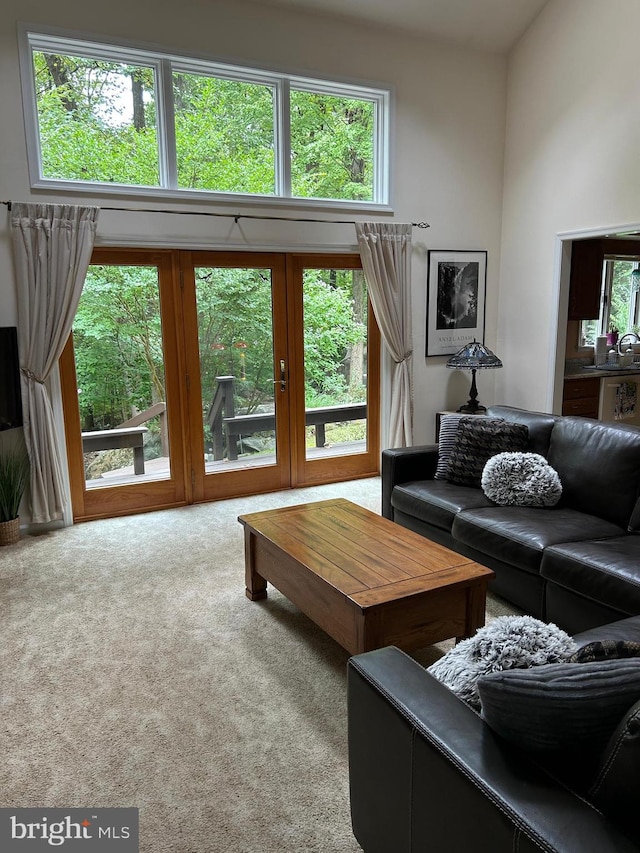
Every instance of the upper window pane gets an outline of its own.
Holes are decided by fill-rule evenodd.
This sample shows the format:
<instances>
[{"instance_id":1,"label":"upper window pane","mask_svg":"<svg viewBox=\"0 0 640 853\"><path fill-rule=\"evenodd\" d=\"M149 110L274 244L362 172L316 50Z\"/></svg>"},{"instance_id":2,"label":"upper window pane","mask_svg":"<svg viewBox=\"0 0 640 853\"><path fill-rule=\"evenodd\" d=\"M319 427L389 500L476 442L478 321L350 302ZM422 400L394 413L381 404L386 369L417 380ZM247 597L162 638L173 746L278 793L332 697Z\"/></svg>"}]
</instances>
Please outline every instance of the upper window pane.
<instances>
[{"instance_id":1,"label":"upper window pane","mask_svg":"<svg viewBox=\"0 0 640 853\"><path fill-rule=\"evenodd\" d=\"M359 203L364 207L389 203L389 92L383 89L283 74L274 71L219 63L131 46L29 31L21 28L21 69L26 78L23 93L29 164L34 188L64 188L64 182L72 182L73 191L100 188L100 192L119 192L129 186L131 195L217 196L220 201L226 195L297 200L300 206L311 206L303 201Z\"/></svg>"},{"instance_id":2,"label":"upper window pane","mask_svg":"<svg viewBox=\"0 0 640 853\"><path fill-rule=\"evenodd\" d=\"M155 75L153 67L64 54L33 51L33 60L42 169L42 176L46 178L150 186L160 186L159 160L156 121Z\"/></svg>"},{"instance_id":3,"label":"upper window pane","mask_svg":"<svg viewBox=\"0 0 640 853\"><path fill-rule=\"evenodd\" d=\"M291 170L292 194L297 197L371 201L374 197L373 174L375 109L373 101L291 89L290 105L291 117Z\"/></svg>"},{"instance_id":4,"label":"upper window pane","mask_svg":"<svg viewBox=\"0 0 640 853\"><path fill-rule=\"evenodd\" d=\"M275 193L274 120L274 90L271 86L185 73L174 73L173 78L178 186L182 188L270 195Z\"/></svg>"}]
</instances>

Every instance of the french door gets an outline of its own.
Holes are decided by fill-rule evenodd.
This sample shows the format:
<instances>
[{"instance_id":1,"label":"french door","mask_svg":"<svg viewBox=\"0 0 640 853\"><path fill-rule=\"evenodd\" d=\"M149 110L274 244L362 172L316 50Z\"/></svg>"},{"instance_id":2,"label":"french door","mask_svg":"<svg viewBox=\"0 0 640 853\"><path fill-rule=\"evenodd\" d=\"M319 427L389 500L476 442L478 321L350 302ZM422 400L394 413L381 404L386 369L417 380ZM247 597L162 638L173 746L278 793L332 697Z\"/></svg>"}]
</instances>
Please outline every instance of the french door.
<instances>
[{"instance_id":1,"label":"french door","mask_svg":"<svg viewBox=\"0 0 640 853\"><path fill-rule=\"evenodd\" d=\"M377 474L379 453L379 338L358 256L167 251L157 252L99 249L94 252L73 331L60 363L74 519L88 519Z\"/></svg>"}]
</instances>

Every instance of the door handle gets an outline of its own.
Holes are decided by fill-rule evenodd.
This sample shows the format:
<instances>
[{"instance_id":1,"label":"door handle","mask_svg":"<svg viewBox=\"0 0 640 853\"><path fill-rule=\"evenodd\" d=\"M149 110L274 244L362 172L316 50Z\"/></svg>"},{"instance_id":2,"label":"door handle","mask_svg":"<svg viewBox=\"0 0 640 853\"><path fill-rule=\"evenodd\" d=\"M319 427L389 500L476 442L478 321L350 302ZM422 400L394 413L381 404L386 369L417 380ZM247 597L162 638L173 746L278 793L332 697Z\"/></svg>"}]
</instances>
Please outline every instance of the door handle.
<instances>
[{"instance_id":1,"label":"door handle","mask_svg":"<svg viewBox=\"0 0 640 853\"><path fill-rule=\"evenodd\" d=\"M284 359L280 359L279 363L280 369L280 378L272 380L273 384L280 384L280 389L283 393L286 389L286 364Z\"/></svg>"}]
</instances>

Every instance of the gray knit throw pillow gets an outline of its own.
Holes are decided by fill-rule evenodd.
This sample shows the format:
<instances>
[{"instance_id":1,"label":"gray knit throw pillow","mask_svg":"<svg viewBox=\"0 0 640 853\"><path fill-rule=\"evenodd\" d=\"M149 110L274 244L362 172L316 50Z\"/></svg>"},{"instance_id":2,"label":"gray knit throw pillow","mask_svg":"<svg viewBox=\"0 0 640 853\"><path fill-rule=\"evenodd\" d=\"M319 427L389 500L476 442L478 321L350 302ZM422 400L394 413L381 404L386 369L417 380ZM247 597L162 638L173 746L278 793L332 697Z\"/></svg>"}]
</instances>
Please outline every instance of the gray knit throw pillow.
<instances>
[{"instance_id":1,"label":"gray knit throw pillow","mask_svg":"<svg viewBox=\"0 0 640 853\"><path fill-rule=\"evenodd\" d=\"M495 455L501 452L518 452L527 450L528 428L525 424L514 423L482 416L470 416L459 421L455 447L451 455L447 472L447 480L454 484L477 488L481 488L481 476L486 462Z\"/></svg>"},{"instance_id":2,"label":"gray knit throw pillow","mask_svg":"<svg viewBox=\"0 0 640 853\"><path fill-rule=\"evenodd\" d=\"M481 485L486 497L500 505L547 507L557 505L562 493L562 486L559 476L543 456L534 453L504 452L495 455L486 462L481 479Z\"/></svg>"}]
</instances>

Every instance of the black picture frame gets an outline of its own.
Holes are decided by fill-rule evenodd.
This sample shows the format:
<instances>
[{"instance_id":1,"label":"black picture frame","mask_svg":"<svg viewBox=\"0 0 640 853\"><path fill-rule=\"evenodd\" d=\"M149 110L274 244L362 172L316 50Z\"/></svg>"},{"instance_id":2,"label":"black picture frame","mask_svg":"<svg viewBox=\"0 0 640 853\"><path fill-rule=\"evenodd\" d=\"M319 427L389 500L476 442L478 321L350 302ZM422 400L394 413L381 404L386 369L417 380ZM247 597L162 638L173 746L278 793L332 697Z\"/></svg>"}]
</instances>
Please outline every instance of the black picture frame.
<instances>
[{"instance_id":1,"label":"black picture frame","mask_svg":"<svg viewBox=\"0 0 640 853\"><path fill-rule=\"evenodd\" d=\"M484 344L486 287L487 251L429 250L428 255L426 330L425 357L449 356L473 339Z\"/></svg>"}]
</instances>

